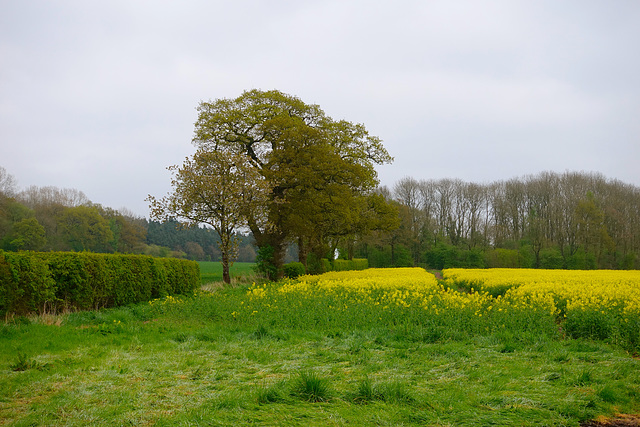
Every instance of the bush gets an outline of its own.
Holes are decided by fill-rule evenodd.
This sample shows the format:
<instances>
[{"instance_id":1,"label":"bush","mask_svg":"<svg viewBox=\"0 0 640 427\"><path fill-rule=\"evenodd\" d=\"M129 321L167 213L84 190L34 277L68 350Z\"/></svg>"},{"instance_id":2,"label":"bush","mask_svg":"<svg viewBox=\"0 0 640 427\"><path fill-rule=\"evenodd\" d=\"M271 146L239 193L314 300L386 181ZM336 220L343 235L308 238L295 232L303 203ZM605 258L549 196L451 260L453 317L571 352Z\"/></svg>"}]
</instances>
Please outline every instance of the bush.
<instances>
[{"instance_id":1,"label":"bush","mask_svg":"<svg viewBox=\"0 0 640 427\"><path fill-rule=\"evenodd\" d=\"M272 246L266 245L268 246L259 247L256 259L256 265L255 269L257 273L262 275L266 277L270 280L276 280L278 276L278 270L274 263L274 250Z\"/></svg>"},{"instance_id":2,"label":"bush","mask_svg":"<svg viewBox=\"0 0 640 427\"><path fill-rule=\"evenodd\" d=\"M364 270L368 268L368 259L355 259L351 260L337 259L333 261L333 271L341 271L360 270Z\"/></svg>"},{"instance_id":3,"label":"bush","mask_svg":"<svg viewBox=\"0 0 640 427\"><path fill-rule=\"evenodd\" d=\"M326 259L320 258L314 253L309 253L307 256L307 272L310 274L321 274L326 272L331 271L331 266L330 262Z\"/></svg>"},{"instance_id":4,"label":"bush","mask_svg":"<svg viewBox=\"0 0 640 427\"><path fill-rule=\"evenodd\" d=\"M398 243L393 249L393 254L392 261L393 267L413 267L413 262L410 250L403 245Z\"/></svg>"},{"instance_id":5,"label":"bush","mask_svg":"<svg viewBox=\"0 0 640 427\"><path fill-rule=\"evenodd\" d=\"M391 247L387 245L383 248L378 248L373 246L368 249L367 257L369 264L370 268L388 268L393 266L392 264Z\"/></svg>"},{"instance_id":6,"label":"bush","mask_svg":"<svg viewBox=\"0 0 640 427\"><path fill-rule=\"evenodd\" d=\"M27 252L12 253L0 251L0 315L9 313L22 314L72 308L81 310L124 305L192 291L199 285L199 266L196 262L176 259L164 259L141 255L120 255L68 252L49 252L45 253Z\"/></svg>"},{"instance_id":7,"label":"bush","mask_svg":"<svg viewBox=\"0 0 640 427\"><path fill-rule=\"evenodd\" d=\"M338 259L331 261L326 258L318 259L316 255L310 253L307 259L307 274L322 274L326 272L336 271L364 270L369 268L369 259L356 259L350 260Z\"/></svg>"},{"instance_id":8,"label":"bush","mask_svg":"<svg viewBox=\"0 0 640 427\"><path fill-rule=\"evenodd\" d=\"M294 279L298 277L306 274L306 270L304 265L299 262L292 262L284 265L283 272L284 270L284 276L290 278Z\"/></svg>"},{"instance_id":9,"label":"bush","mask_svg":"<svg viewBox=\"0 0 640 427\"><path fill-rule=\"evenodd\" d=\"M485 260L488 268L517 268L521 267L520 256L519 252L514 249L494 248L486 251L485 256Z\"/></svg>"},{"instance_id":10,"label":"bush","mask_svg":"<svg viewBox=\"0 0 640 427\"><path fill-rule=\"evenodd\" d=\"M562 269L564 266L564 260L561 253L558 249L554 248L546 248L540 251L540 268L545 269Z\"/></svg>"},{"instance_id":11,"label":"bush","mask_svg":"<svg viewBox=\"0 0 640 427\"><path fill-rule=\"evenodd\" d=\"M429 268L440 270L450 268L485 268L485 256L481 249L473 249L469 250L461 249L455 246L439 243L437 246L425 252L423 259Z\"/></svg>"}]
</instances>

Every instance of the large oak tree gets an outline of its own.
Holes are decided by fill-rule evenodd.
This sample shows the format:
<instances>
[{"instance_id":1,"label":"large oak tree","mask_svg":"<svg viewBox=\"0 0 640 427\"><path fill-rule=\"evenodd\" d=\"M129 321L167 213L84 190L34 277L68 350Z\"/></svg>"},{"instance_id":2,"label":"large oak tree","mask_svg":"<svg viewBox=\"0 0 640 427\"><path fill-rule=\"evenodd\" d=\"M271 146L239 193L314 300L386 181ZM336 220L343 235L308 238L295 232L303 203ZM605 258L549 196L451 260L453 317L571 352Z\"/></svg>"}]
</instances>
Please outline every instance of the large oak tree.
<instances>
[{"instance_id":1,"label":"large oak tree","mask_svg":"<svg viewBox=\"0 0 640 427\"><path fill-rule=\"evenodd\" d=\"M365 199L378 183L374 165L393 161L378 138L369 134L364 126L346 121L336 121L326 115L317 105L307 104L297 98L278 91L251 90L234 99L222 99L200 103L193 142L200 150L246 156L251 166L268 185L264 209L248 212L247 222L260 248L271 247L273 270L280 273L286 245L295 239L299 244L301 261L306 262L305 253L329 250L338 240L363 230L362 215L370 206Z\"/></svg>"}]
</instances>

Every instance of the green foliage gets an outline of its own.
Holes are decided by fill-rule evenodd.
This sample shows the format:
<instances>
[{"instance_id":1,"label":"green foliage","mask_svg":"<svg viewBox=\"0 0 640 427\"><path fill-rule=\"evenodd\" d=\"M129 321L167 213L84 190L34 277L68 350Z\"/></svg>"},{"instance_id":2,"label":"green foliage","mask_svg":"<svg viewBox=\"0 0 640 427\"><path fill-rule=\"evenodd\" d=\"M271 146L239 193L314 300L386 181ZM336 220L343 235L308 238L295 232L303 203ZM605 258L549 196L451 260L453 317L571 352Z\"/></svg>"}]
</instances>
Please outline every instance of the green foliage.
<instances>
[{"instance_id":1,"label":"green foliage","mask_svg":"<svg viewBox=\"0 0 640 427\"><path fill-rule=\"evenodd\" d=\"M410 250L403 244L397 244L393 245L386 245L382 246L374 245L368 247L366 253L358 253L358 256L365 256L368 262L368 267L373 268L410 267L414 265Z\"/></svg>"},{"instance_id":2,"label":"green foliage","mask_svg":"<svg viewBox=\"0 0 640 427\"><path fill-rule=\"evenodd\" d=\"M307 273L304 264L297 262L286 263L283 267L284 276L288 278L294 279Z\"/></svg>"},{"instance_id":3,"label":"green foliage","mask_svg":"<svg viewBox=\"0 0 640 427\"><path fill-rule=\"evenodd\" d=\"M370 268L389 268L393 266L392 262L391 247L387 245L381 248L373 245L369 247L368 246L366 255Z\"/></svg>"},{"instance_id":4,"label":"green foliage","mask_svg":"<svg viewBox=\"0 0 640 427\"><path fill-rule=\"evenodd\" d=\"M413 267L413 260L409 249L405 245L399 244L394 246L393 250L392 263L393 267Z\"/></svg>"},{"instance_id":5,"label":"green foliage","mask_svg":"<svg viewBox=\"0 0 640 427\"><path fill-rule=\"evenodd\" d=\"M8 236L8 248L14 250L38 250L42 248L46 242L45 231L44 227L38 223L37 218L26 218L14 224L11 232Z\"/></svg>"},{"instance_id":6,"label":"green foliage","mask_svg":"<svg viewBox=\"0 0 640 427\"><path fill-rule=\"evenodd\" d=\"M272 259L276 276L280 278L286 242L295 239L302 243L300 247L320 255L316 263L306 264L309 272L322 272L322 255L332 243L347 236L357 236L373 228L372 211L369 196L379 182L374 165L393 161L378 138L369 134L364 126L328 117L317 105L307 104L295 97L275 90L268 91L250 90L233 99L221 99L200 103L193 142L199 150L245 157L268 185L263 197L266 206L248 213L248 224L259 247L272 246L274 253ZM301 252L302 258L309 252ZM273 271L267 271L270 278Z\"/></svg>"},{"instance_id":7,"label":"green foliage","mask_svg":"<svg viewBox=\"0 0 640 427\"><path fill-rule=\"evenodd\" d=\"M584 248L578 248L574 254L567 257L566 262L566 268L569 269L582 270L597 269L597 262L596 258L594 254L585 252Z\"/></svg>"},{"instance_id":8,"label":"green foliage","mask_svg":"<svg viewBox=\"0 0 640 427\"><path fill-rule=\"evenodd\" d=\"M497 248L486 251L485 256L486 263L488 268L516 268L520 267L520 263L518 251L512 249Z\"/></svg>"},{"instance_id":9,"label":"green foliage","mask_svg":"<svg viewBox=\"0 0 640 427\"><path fill-rule=\"evenodd\" d=\"M272 280L276 280L278 276L278 268L274 260L274 251L273 246L267 245L265 246L259 247L256 260L256 272Z\"/></svg>"},{"instance_id":10,"label":"green foliage","mask_svg":"<svg viewBox=\"0 0 640 427\"><path fill-rule=\"evenodd\" d=\"M326 258L322 258L321 261L322 267L322 271L325 272L331 271L333 270L333 266L332 262L328 259Z\"/></svg>"},{"instance_id":11,"label":"green foliage","mask_svg":"<svg viewBox=\"0 0 640 427\"><path fill-rule=\"evenodd\" d=\"M165 197L158 199L150 195L147 199L150 203L151 217L163 221L177 219L186 226L191 227L207 224L215 230L220 240L219 248L222 261L224 282L230 283L229 267L237 257L239 243L237 232L240 227L248 225L249 218L255 218L256 211L263 212L269 186L254 166L251 158L242 154L219 150L208 151L200 149L193 156L186 159L182 166L172 166L167 169L174 171L172 182L172 191ZM204 254L204 249L192 247L189 252L196 253L199 258Z\"/></svg>"},{"instance_id":12,"label":"green foliage","mask_svg":"<svg viewBox=\"0 0 640 427\"><path fill-rule=\"evenodd\" d=\"M200 283L199 267L197 263L183 260L156 258L139 255L113 255L89 253L57 252L22 252L18 253L0 252L0 314L12 313L17 314L52 311L63 308L69 308L85 310L124 305L177 294L192 292Z\"/></svg>"},{"instance_id":13,"label":"green foliage","mask_svg":"<svg viewBox=\"0 0 640 427\"><path fill-rule=\"evenodd\" d=\"M331 270L331 265L329 261L325 262L325 258L321 258L315 253L312 252L307 255L307 274L321 274Z\"/></svg>"},{"instance_id":14,"label":"green foliage","mask_svg":"<svg viewBox=\"0 0 640 427\"><path fill-rule=\"evenodd\" d=\"M472 250L461 249L455 246L442 243L425 252L424 260L428 267L432 269L461 268L485 268L484 252L480 249L470 249Z\"/></svg>"},{"instance_id":15,"label":"green foliage","mask_svg":"<svg viewBox=\"0 0 640 427\"><path fill-rule=\"evenodd\" d=\"M562 269L564 266L564 259L561 252L556 248L547 248L540 251L540 263L539 268L546 269Z\"/></svg>"},{"instance_id":16,"label":"green foliage","mask_svg":"<svg viewBox=\"0 0 640 427\"><path fill-rule=\"evenodd\" d=\"M498 248L486 250L484 255L486 267L489 268L533 268L533 263L528 248L524 246L519 249L514 249Z\"/></svg>"},{"instance_id":17,"label":"green foliage","mask_svg":"<svg viewBox=\"0 0 640 427\"><path fill-rule=\"evenodd\" d=\"M480 266L474 253L469 260L464 251L483 251L487 267L526 268L612 269L640 269L638 258L640 251L639 239L640 225L635 216L640 197L637 187L606 179L600 175L568 172L563 174L544 172L539 175L482 185L455 179L422 180L406 177L397 182L391 191L385 188L378 189L379 193L397 206L399 227L360 238L349 250L369 259L372 266L383 267L403 265L394 254L388 255L389 244L394 247L400 244L409 249L415 266L424 262L424 254L428 252L428 266ZM439 243L455 248L439 249Z\"/></svg>"},{"instance_id":18,"label":"green foliage","mask_svg":"<svg viewBox=\"0 0 640 427\"><path fill-rule=\"evenodd\" d=\"M331 261L326 258L319 259L314 253L310 253L307 257L307 274L320 274L331 271L339 271L362 270L369 268L369 260L365 258L357 258L352 260L338 259Z\"/></svg>"},{"instance_id":19,"label":"green foliage","mask_svg":"<svg viewBox=\"0 0 640 427\"><path fill-rule=\"evenodd\" d=\"M635 269L639 268L638 263L638 258L637 254L633 253L629 253L621 257L619 268L622 269L626 270Z\"/></svg>"},{"instance_id":20,"label":"green foliage","mask_svg":"<svg viewBox=\"0 0 640 427\"><path fill-rule=\"evenodd\" d=\"M111 243L114 237L108 221L101 215L97 207L81 206L65 209L58 219L58 226L63 236L70 243L72 250L78 251L108 252L112 251Z\"/></svg>"},{"instance_id":21,"label":"green foliage","mask_svg":"<svg viewBox=\"0 0 640 427\"><path fill-rule=\"evenodd\" d=\"M333 269L331 270L336 271L362 270L369 268L368 261L367 259L355 259L349 260L337 259L332 262Z\"/></svg>"},{"instance_id":22,"label":"green foliage","mask_svg":"<svg viewBox=\"0 0 640 427\"><path fill-rule=\"evenodd\" d=\"M51 276L47 261L37 253L29 252L23 252L17 253L0 251L0 316L10 313L21 314L44 311L56 301L55 292L56 282Z\"/></svg>"}]
</instances>

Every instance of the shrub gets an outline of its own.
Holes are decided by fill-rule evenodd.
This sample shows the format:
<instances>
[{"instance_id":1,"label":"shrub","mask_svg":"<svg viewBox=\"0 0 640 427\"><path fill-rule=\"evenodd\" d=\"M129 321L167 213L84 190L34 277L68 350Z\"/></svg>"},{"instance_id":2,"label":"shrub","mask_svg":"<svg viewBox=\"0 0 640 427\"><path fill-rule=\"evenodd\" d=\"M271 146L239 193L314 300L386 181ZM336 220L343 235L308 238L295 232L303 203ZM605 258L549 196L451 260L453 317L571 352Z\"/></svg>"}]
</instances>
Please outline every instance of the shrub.
<instances>
[{"instance_id":1,"label":"shrub","mask_svg":"<svg viewBox=\"0 0 640 427\"><path fill-rule=\"evenodd\" d=\"M328 260L320 258L314 253L309 253L307 256L307 272L310 274L321 274L331 270L331 266ZM325 263L326 260L329 264Z\"/></svg>"},{"instance_id":2,"label":"shrub","mask_svg":"<svg viewBox=\"0 0 640 427\"><path fill-rule=\"evenodd\" d=\"M383 248L378 248L373 246L368 249L367 257L369 264L370 268L387 268L392 267L391 247L387 245Z\"/></svg>"},{"instance_id":3,"label":"shrub","mask_svg":"<svg viewBox=\"0 0 640 427\"><path fill-rule=\"evenodd\" d=\"M259 247L257 256L256 261L256 272L266 277L271 280L276 280L278 275L277 268L274 263L274 251L273 246L268 246Z\"/></svg>"},{"instance_id":4,"label":"shrub","mask_svg":"<svg viewBox=\"0 0 640 427\"><path fill-rule=\"evenodd\" d=\"M360 270L364 270L368 268L368 259L357 259L349 260L337 259L333 261L333 271L341 271Z\"/></svg>"},{"instance_id":5,"label":"shrub","mask_svg":"<svg viewBox=\"0 0 640 427\"><path fill-rule=\"evenodd\" d=\"M303 264L299 262L292 262L284 265L284 276L292 279L306 274L306 270Z\"/></svg>"},{"instance_id":6,"label":"shrub","mask_svg":"<svg viewBox=\"0 0 640 427\"><path fill-rule=\"evenodd\" d=\"M558 249L554 248L546 248L540 251L540 263L539 267L543 269L562 269L564 265L564 260L561 253Z\"/></svg>"}]
</instances>

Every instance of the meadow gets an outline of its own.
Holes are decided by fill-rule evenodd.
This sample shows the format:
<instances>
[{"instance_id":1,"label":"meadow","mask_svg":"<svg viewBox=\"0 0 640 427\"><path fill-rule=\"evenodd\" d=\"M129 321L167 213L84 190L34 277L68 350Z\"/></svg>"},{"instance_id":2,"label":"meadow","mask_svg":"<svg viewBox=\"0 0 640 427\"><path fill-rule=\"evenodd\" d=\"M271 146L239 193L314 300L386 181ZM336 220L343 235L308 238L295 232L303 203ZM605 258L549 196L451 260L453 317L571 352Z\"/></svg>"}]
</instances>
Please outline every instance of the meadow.
<instances>
[{"instance_id":1,"label":"meadow","mask_svg":"<svg viewBox=\"0 0 640 427\"><path fill-rule=\"evenodd\" d=\"M202 261L197 261L200 267L201 277L201 283L204 285L223 281L223 277L222 266L220 262ZM230 269L230 274L234 282L245 282L255 277L255 263L243 262L234 262Z\"/></svg>"},{"instance_id":2,"label":"meadow","mask_svg":"<svg viewBox=\"0 0 640 427\"><path fill-rule=\"evenodd\" d=\"M101 311L12 319L0 327L0 424L9 425L381 425L475 426L479 425L578 426L590 420L640 412L640 361L632 344L617 337L573 335L566 330L571 297L564 308L554 296L544 292L514 293L469 289L446 278L442 283L422 269L408 268L329 273L273 283L243 284L180 297L168 297L141 304ZM633 312L621 309L633 321Z\"/></svg>"}]
</instances>

